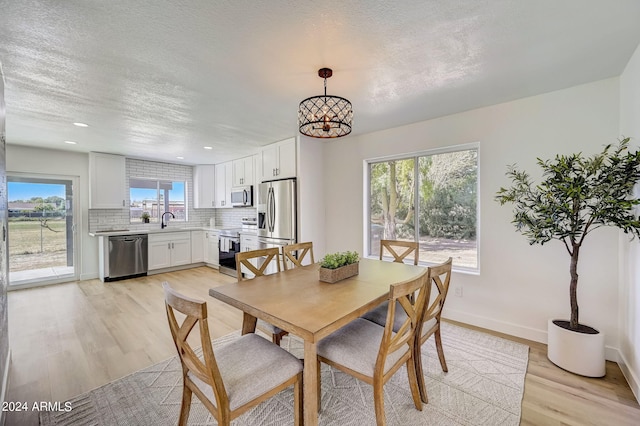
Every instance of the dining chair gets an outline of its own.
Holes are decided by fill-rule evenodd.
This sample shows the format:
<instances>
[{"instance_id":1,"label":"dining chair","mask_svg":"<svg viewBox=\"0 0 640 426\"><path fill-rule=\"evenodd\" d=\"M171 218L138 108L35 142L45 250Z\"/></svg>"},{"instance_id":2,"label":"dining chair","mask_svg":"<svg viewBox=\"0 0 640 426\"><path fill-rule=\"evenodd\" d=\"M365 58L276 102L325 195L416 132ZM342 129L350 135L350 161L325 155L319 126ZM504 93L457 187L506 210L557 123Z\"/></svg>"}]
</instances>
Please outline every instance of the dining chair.
<instances>
[{"instance_id":1,"label":"dining chair","mask_svg":"<svg viewBox=\"0 0 640 426\"><path fill-rule=\"evenodd\" d=\"M379 260L383 260L383 256L385 248L393 257L395 262L404 263L404 258L413 253L413 264L418 266L419 258L419 243L414 241L388 240L380 240Z\"/></svg>"},{"instance_id":2,"label":"dining chair","mask_svg":"<svg viewBox=\"0 0 640 426\"><path fill-rule=\"evenodd\" d=\"M424 306L421 315L421 321L416 334L418 343L415 347L416 353L414 357L418 379L421 398L424 403L428 402L427 394L424 380L421 353L421 347L433 334L440 363L443 371L448 372L441 339L441 315L450 284L452 265L452 257L445 262L428 268L428 281L427 285L430 289L434 286L437 291L429 290L429 295L434 294L433 300L428 299ZM388 302L385 302L361 317L384 327L387 322L386 314ZM405 312L397 312L394 321L393 331L399 330L405 319Z\"/></svg>"},{"instance_id":3,"label":"dining chair","mask_svg":"<svg viewBox=\"0 0 640 426\"><path fill-rule=\"evenodd\" d=\"M283 263L284 270L286 270L298 267L303 266L303 262L308 253L309 256L310 264L315 263L313 251L313 242L304 242L295 244L287 245L282 247Z\"/></svg>"},{"instance_id":4,"label":"dining chair","mask_svg":"<svg viewBox=\"0 0 640 426\"><path fill-rule=\"evenodd\" d=\"M163 285L166 310L170 329L182 366L183 392L178 425L186 425L189 417L192 394L196 395L213 416L219 425L229 425L231 421L258 404L292 385L294 386L294 425L301 425L303 412L302 387L302 363L288 352L276 345L252 333L244 335L224 345L213 348L208 327L207 310L206 302L189 298L178 293L165 281ZM202 355L199 355L186 339L198 325ZM182 322L178 321L175 311L181 313Z\"/></svg>"},{"instance_id":5,"label":"dining chair","mask_svg":"<svg viewBox=\"0 0 640 426\"><path fill-rule=\"evenodd\" d=\"M321 363L325 363L373 386L374 402L377 425L386 425L386 418L384 408L384 384L405 364L407 368L410 388L416 409L423 410L417 379L416 364L413 359L415 353L414 346L416 342L415 334L420 323L420 314L429 296L428 292L430 288L426 285L428 272L426 268L416 279L390 285L387 310L388 325L383 327L370 321L359 318L319 341L317 345L318 367L319 370ZM396 317L396 310L402 310L405 314L405 319L398 330L394 333L392 318ZM417 292L415 303L410 301L410 296ZM318 381L318 392L320 395L320 381Z\"/></svg>"},{"instance_id":6,"label":"dining chair","mask_svg":"<svg viewBox=\"0 0 640 426\"><path fill-rule=\"evenodd\" d=\"M416 352L415 357L416 365L416 369L418 376L418 383L422 400L426 403L428 402L427 394L424 379L421 352L421 347L433 334L440 363L443 371L448 373L448 368L446 362L442 345L441 334L441 315L449 288L452 269L452 258L450 257L447 261L441 264L429 267L429 286L433 285L437 291L432 293L436 296L424 305L424 313L416 334L418 342L415 347Z\"/></svg>"},{"instance_id":7,"label":"dining chair","mask_svg":"<svg viewBox=\"0 0 640 426\"><path fill-rule=\"evenodd\" d=\"M275 264L278 273L281 272L279 257L279 247L272 248L253 250L236 253L236 260L237 280L240 282L246 279L242 272L242 265L250 271L257 277L265 275L266 270L270 264ZM257 327L264 332L271 335L273 343L280 345L281 338L289 333L260 319L257 319Z\"/></svg>"}]
</instances>

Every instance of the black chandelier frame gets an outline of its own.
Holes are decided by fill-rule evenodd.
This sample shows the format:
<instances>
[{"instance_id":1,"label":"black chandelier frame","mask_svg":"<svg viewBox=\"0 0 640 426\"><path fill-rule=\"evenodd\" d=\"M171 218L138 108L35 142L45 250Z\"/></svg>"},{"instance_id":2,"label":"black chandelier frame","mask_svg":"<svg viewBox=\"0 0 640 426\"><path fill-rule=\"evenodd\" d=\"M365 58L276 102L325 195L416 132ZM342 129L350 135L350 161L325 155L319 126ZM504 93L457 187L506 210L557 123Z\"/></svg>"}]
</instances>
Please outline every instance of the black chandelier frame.
<instances>
[{"instance_id":1,"label":"black chandelier frame","mask_svg":"<svg viewBox=\"0 0 640 426\"><path fill-rule=\"evenodd\" d=\"M332 95L327 95L327 78L332 77L332 70L328 68L323 68L318 71L318 76L324 79L324 95L318 95L307 98L300 102L298 114L299 131L303 134L311 137L320 138L335 138L345 136L351 133L352 129L353 112L351 102L347 99L343 97Z\"/></svg>"}]
</instances>

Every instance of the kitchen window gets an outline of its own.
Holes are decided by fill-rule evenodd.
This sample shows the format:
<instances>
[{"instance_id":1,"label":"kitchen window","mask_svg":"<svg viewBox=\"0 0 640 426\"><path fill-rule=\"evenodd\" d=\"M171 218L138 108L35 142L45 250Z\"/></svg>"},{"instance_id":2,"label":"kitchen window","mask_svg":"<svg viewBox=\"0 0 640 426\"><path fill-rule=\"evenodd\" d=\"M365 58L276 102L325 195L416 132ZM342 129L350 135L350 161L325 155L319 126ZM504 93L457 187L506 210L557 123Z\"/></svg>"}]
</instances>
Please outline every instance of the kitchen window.
<instances>
[{"instance_id":1,"label":"kitchen window","mask_svg":"<svg viewBox=\"0 0 640 426\"><path fill-rule=\"evenodd\" d=\"M148 213L150 217L150 223L160 223L162 213L167 212L171 212L176 217L169 220L187 222L186 194L186 183L183 181L177 181L142 178L130 178L130 223L138 223L142 221L142 216L144 212Z\"/></svg>"},{"instance_id":2,"label":"kitchen window","mask_svg":"<svg viewBox=\"0 0 640 426\"><path fill-rule=\"evenodd\" d=\"M442 263L452 256L454 269L478 272L479 268L478 234L478 153L479 145L475 143L449 148L371 160L367 162L368 172L367 176L369 189L366 215L368 224L367 249L369 256L379 257L380 239L418 241L420 246L419 261L424 264Z\"/></svg>"}]
</instances>

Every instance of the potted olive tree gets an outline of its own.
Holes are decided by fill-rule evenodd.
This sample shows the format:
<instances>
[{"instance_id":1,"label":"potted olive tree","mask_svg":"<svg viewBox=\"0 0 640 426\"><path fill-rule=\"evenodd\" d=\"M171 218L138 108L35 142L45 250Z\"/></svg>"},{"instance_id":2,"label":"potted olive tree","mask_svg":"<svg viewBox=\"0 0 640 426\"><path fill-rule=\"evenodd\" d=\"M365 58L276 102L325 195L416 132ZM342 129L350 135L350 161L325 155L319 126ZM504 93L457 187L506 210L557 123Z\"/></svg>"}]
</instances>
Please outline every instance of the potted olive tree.
<instances>
[{"instance_id":1,"label":"potted olive tree","mask_svg":"<svg viewBox=\"0 0 640 426\"><path fill-rule=\"evenodd\" d=\"M543 244L556 239L563 243L570 257L569 271L570 275L569 290L571 313L569 321L554 319L548 321L548 358L555 364L569 371L586 376L600 377L605 375L604 335L593 328L579 323L579 311L577 294L579 253L587 235L599 227L608 226L617 227L633 237L640 236L640 222L634 213L634 207L640 203L632 194L634 186L640 177L640 151L628 152L629 138L625 138L615 147L607 145L602 152L585 159L581 153L565 156L556 156L554 160L536 161L542 170L542 181L536 185L527 173L510 165L507 174L513 184L508 188L500 188L495 199L502 204L514 203L514 218L512 222L518 231L528 238L530 244Z\"/></svg>"}]
</instances>

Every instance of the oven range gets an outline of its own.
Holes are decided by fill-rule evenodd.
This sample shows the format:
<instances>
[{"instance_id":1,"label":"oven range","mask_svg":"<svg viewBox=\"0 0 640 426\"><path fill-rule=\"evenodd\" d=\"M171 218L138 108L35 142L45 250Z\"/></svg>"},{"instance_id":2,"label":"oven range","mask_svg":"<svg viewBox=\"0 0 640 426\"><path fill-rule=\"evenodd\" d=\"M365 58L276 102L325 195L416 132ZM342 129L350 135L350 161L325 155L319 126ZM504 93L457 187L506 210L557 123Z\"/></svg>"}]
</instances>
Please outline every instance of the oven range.
<instances>
[{"instance_id":1,"label":"oven range","mask_svg":"<svg viewBox=\"0 0 640 426\"><path fill-rule=\"evenodd\" d=\"M240 241L240 232L243 228L233 228L229 229L224 229L220 231L219 248L219 265L220 263L219 272L235 277L236 277L236 267L235 254L241 252Z\"/></svg>"}]
</instances>

